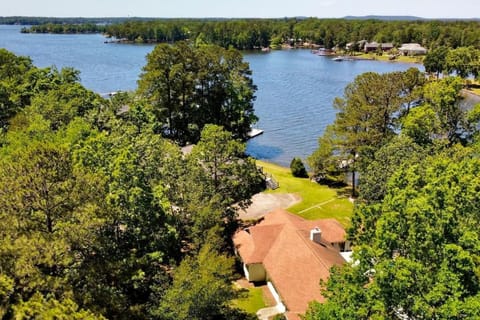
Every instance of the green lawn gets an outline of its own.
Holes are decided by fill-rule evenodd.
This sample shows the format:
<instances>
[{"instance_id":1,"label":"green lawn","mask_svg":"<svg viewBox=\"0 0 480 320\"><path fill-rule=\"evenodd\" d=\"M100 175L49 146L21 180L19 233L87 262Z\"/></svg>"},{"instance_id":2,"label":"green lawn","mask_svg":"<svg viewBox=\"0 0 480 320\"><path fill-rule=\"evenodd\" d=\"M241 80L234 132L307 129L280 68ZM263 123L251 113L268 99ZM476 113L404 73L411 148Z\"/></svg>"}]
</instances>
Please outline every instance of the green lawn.
<instances>
[{"instance_id":1,"label":"green lawn","mask_svg":"<svg viewBox=\"0 0 480 320\"><path fill-rule=\"evenodd\" d=\"M369 59L383 61L403 62L406 63L422 63L424 57L420 56L413 56L415 57L409 56L405 56L401 55L399 56L394 60L389 60L389 55L387 54L383 54L382 56L378 56L378 55L374 53L372 54L368 54L362 53L364 54L355 55L355 58L365 59Z\"/></svg>"},{"instance_id":2,"label":"green lawn","mask_svg":"<svg viewBox=\"0 0 480 320\"><path fill-rule=\"evenodd\" d=\"M255 314L260 309L267 307L264 300L263 296L263 292L261 287L253 287L248 289L248 295L243 298L238 299L234 301L234 305L240 309L250 314Z\"/></svg>"},{"instance_id":3,"label":"green lawn","mask_svg":"<svg viewBox=\"0 0 480 320\"><path fill-rule=\"evenodd\" d=\"M272 175L279 183L279 188L275 190L271 190L265 191L271 193L293 193L297 194L302 198L301 202L287 209L290 211L310 220L324 218L335 218L346 227L350 224L350 220L353 210L353 205L344 194L346 189L335 189L320 185L305 178L296 178L292 176L289 168L285 168L277 165L262 161L257 161L257 165L263 168L264 172Z\"/></svg>"}]
</instances>

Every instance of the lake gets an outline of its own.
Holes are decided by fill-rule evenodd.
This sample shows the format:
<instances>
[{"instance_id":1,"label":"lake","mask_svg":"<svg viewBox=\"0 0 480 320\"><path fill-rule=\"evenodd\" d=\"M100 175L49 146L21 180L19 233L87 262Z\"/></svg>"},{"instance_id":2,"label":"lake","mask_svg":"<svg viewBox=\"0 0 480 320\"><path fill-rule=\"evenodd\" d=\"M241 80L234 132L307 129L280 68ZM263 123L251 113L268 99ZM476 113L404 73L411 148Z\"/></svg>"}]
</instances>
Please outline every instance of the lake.
<instances>
[{"instance_id":1,"label":"lake","mask_svg":"<svg viewBox=\"0 0 480 320\"><path fill-rule=\"evenodd\" d=\"M253 79L258 88L256 94L255 109L260 121L254 126L265 130L264 134L247 142L247 152L256 158L273 162L287 167L294 156L304 159L317 148L317 140L327 125L335 119L335 112L331 104L335 97L342 96L345 86L361 73L372 71L381 73L405 70L413 66L423 70L423 66L394 62L364 61L347 61L337 62L328 57L321 57L313 54L308 50L284 50L267 53L244 53L245 60L249 62L253 73ZM105 39L102 35L63 35L41 34L20 34L21 26L8 26L0 25L0 47L8 49L18 55L30 56L38 67L55 66L59 68L67 66L80 70L82 84L98 93L133 90L142 68L146 62L145 56L153 49L154 45L144 45L104 43Z\"/></svg>"}]
</instances>

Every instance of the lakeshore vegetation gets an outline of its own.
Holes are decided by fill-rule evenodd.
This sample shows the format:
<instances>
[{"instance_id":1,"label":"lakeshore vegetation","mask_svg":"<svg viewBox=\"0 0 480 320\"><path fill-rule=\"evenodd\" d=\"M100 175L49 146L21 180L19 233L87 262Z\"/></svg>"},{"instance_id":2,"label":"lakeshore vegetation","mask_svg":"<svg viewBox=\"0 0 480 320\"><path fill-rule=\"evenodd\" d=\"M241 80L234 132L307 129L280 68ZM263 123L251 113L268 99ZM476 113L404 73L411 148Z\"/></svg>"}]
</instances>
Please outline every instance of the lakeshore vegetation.
<instances>
[{"instance_id":1,"label":"lakeshore vegetation","mask_svg":"<svg viewBox=\"0 0 480 320\"><path fill-rule=\"evenodd\" d=\"M264 179L254 160L245 155L246 132L256 120L253 108L255 90L250 71L239 52L232 48L248 49L291 39L309 39L329 47L364 38L380 41L418 42L434 48L424 65L430 73L444 73L443 78L427 77L416 69L385 74L369 72L358 76L333 103L339 113L320 139L318 149L308 160L317 180L332 183L342 182L347 172L353 176L352 196L357 198L352 217L348 198L335 199L335 207L318 208L319 193L291 210L306 217L338 214L354 244L354 264L333 269L329 281L322 284L326 303L312 302L304 319L475 319L480 317L480 182L478 175L480 168L479 105L468 109L460 107L467 76L478 77L478 44L476 22L398 22L301 19L257 20L288 27L283 35L256 32L256 20L197 22L210 31L197 34L186 28L171 29L166 39L148 56L135 93L119 93L106 100L80 85L78 72L72 69L36 68L31 60L0 49L0 318L11 319L60 317L72 319L249 319L253 318L239 309L239 292L231 285L235 270L229 240L237 225L235 207L248 205L250 196L264 188ZM284 191L297 192L299 188L320 190L316 184L304 178L293 178L289 170L263 164L266 171L276 171ZM117 25L137 30L142 26L184 23L191 21L129 22ZM235 38L242 25L249 28L244 43ZM337 196L334 190L325 188L325 201ZM182 153L180 146L195 143L191 153ZM145 37L132 33L133 41L151 41ZM188 33L189 43L179 36Z\"/></svg>"},{"instance_id":2,"label":"lakeshore vegetation","mask_svg":"<svg viewBox=\"0 0 480 320\"><path fill-rule=\"evenodd\" d=\"M312 303L306 315L306 320L323 319L474 319L480 318L480 222L478 193L480 189L479 127L480 104L467 109L461 106L464 79L446 75L440 79L428 79L415 68L406 71L385 74L367 73L358 76L345 90L344 97L337 99L334 104L338 111L336 118L319 139L319 147L309 158L310 164L319 179L329 181L343 180L346 171L359 176L358 188L354 186L352 196L358 196L348 234L354 245L354 263L334 270L327 282L323 283L323 294L327 299L326 304Z\"/></svg>"},{"instance_id":3,"label":"lakeshore vegetation","mask_svg":"<svg viewBox=\"0 0 480 320\"><path fill-rule=\"evenodd\" d=\"M24 28L22 32L51 33L79 33L95 31L104 33L108 35L125 41L143 43L171 43L184 40L189 40L197 44L204 43L214 44L227 48L232 47L243 50L248 50L264 47L271 47L276 48L284 44L303 46L305 42L331 48L335 47L344 48L348 42L355 43L361 40L384 42L390 42L399 47L403 43L418 43L430 49L440 46L452 48L473 46L480 49L480 30L478 21L441 21L429 20L407 21L387 21L371 19L362 20L304 18L260 19L142 19L137 18L103 24L95 24L88 20L83 24L68 23L64 24L54 20L46 23Z\"/></svg>"}]
</instances>

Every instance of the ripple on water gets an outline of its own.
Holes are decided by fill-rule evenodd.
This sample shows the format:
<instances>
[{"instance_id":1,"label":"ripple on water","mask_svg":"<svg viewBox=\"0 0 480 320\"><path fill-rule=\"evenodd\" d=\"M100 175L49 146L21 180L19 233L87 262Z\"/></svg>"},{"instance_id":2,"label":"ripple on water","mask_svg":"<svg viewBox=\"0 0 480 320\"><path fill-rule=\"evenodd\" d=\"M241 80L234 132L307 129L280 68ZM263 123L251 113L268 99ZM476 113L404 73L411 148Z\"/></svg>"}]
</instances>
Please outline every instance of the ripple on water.
<instances>
[{"instance_id":1,"label":"ripple on water","mask_svg":"<svg viewBox=\"0 0 480 320\"><path fill-rule=\"evenodd\" d=\"M408 69L412 64L372 62L368 61L347 61L340 63L331 61L328 57L319 57L312 54L307 50L290 50L288 51L274 51L267 55L250 54L244 55L253 72L253 79L258 88L255 106L256 114L261 118L255 126L264 130L264 134L248 142L247 147L247 153L257 158L274 162L281 165L288 166L292 158L296 156L306 159L317 147L318 138L323 132L326 126L334 121L336 111L333 107L333 100L343 95L344 87L358 75L364 72L373 71L381 73Z\"/></svg>"}]
</instances>

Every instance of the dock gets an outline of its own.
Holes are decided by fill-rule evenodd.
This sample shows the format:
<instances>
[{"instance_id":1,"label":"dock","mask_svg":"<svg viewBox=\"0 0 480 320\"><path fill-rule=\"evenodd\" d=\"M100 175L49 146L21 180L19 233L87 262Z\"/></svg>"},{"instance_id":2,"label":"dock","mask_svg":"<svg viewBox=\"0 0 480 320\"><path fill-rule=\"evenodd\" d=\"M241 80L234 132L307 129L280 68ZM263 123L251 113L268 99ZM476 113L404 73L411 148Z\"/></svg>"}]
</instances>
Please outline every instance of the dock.
<instances>
[{"instance_id":1,"label":"dock","mask_svg":"<svg viewBox=\"0 0 480 320\"><path fill-rule=\"evenodd\" d=\"M264 130L263 130L256 128L251 128L251 129L248 133L248 135L247 133L249 139L253 138L260 135L264 133Z\"/></svg>"}]
</instances>

